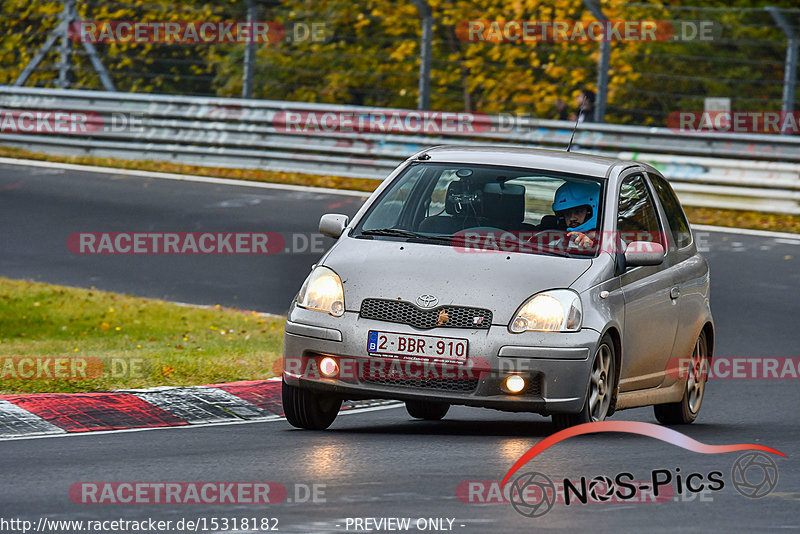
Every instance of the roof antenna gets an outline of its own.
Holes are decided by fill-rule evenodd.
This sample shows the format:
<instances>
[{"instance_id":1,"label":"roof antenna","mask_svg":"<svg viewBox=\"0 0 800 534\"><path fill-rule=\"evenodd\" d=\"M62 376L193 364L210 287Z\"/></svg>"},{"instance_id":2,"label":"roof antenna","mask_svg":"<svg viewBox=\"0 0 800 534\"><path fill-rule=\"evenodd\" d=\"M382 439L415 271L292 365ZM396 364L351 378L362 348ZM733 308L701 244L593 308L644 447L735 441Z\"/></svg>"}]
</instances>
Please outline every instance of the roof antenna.
<instances>
[{"instance_id":1,"label":"roof antenna","mask_svg":"<svg viewBox=\"0 0 800 534\"><path fill-rule=\"evenodd\" d=\"M566 151L570 152L574 137L579 121L582 112L587 98L584 97L581 102L576 118L576 119L571 135Z\"/></svg>"}]
</instances>

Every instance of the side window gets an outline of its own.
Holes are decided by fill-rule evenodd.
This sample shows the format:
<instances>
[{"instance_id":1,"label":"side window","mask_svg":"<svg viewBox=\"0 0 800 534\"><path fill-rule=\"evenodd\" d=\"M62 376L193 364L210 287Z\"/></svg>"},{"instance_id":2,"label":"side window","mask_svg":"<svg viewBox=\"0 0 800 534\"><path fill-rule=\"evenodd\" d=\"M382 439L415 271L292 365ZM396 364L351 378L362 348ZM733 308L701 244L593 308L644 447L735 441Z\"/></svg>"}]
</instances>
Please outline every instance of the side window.
<instances>
[{"instance_id":1,"label":"side window","mask_svg":"<svg viewBox=\"0 0 800 534\"><path fill-rule=\"evenodd\" d=\"M401 213L407 199L423 174L425 169L423 165L416 168L410 169L397 185L387 193L386 197L379 207L372 212L365 221L362 226L363 230L386 228L393 228L398 225Z\"/></svg>"},{"instance_id":2,"label":"side window","mask_svg":"<svg viewBox=\"0 0 800 534\"><path fill-rule=\"evenodd\" d=\"M617 228L621 240L626 244L636 241L644 241L660 243L666 249L667 245L664 241L659 224L655 207L642 175L633 175L624 179L620 187Z\"/></svg>"},{"instance_id":3,"label":"side window","mask_svg":"<svg viewBox=\"0 0 800 534\"><path fill-rule=\"evenodd\" d=\"M688 221L682 208L673 190L668 182L659 176L650 173L650 178L668 220L674 240L676 244L677 248L682 248L690 244L692 239Z\"/></svg>"}]
</instances>

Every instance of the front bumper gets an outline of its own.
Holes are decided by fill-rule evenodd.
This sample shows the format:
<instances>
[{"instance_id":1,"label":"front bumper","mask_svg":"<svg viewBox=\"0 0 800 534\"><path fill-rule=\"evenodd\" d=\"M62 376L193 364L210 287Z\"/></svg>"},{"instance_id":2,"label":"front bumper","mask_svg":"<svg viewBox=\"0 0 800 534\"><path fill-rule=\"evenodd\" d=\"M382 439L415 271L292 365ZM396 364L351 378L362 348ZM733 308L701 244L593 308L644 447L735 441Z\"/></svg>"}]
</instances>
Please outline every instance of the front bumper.
<instances>
[{"instance_id":1,"label":"front bumper","mask_svg":"<svg viewBox=\"0 0 800 534\"><path fill-rule=\"evenodd\" d=\"M423 400L512 411L536 412L545 415L553 413L576 413L582 409L588 388L591 359L600 340L600 332L585 328L578 332L564 333L529 332L512 335L505 325L493 325L488 329L440 328L424 330L401 324L361 318L357 312L348 312L338 318L293 306L287 319L283 350L284 362L283 378L290 385L336 394L346 399L377 398L403 400ZM407 372L410 364L415 370L424 364L401 358L382 357L378 358L367 353L367 338L370 329L411 335L430 335L468 339L469 345L467 362L445 365L446 370L423 372L425 380L418 380L419 374L404 376L393 374L390 370ZM317 364L326 355L340 363L341 374L327 379L319 373ZM503 387L504 379L513 373L525 378L528 385L522 393L512 394ZM376 374L364 371L365 366L373 371L377 368L388 370ZM382 368L379 360L390 362Z\"/></svg>"}]
</instances>

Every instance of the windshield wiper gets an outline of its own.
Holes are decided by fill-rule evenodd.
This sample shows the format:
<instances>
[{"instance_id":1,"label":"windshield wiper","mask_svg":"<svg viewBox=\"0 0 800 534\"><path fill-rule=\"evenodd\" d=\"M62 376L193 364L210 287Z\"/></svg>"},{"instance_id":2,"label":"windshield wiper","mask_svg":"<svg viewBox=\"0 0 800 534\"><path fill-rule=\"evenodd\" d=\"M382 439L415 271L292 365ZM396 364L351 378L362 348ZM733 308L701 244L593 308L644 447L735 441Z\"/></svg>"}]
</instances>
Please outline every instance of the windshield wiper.
<instances>
[{"instance_id":1,"label":"windshield wiper","mask_svg":"<svg viewBox=\"0 0 800 534\"><path fill-rule=\"evenodd\" d=\"M384 228L382 229L376 229L362 230L359 235L370 236L404 237L403 238L431 241L442 241L451 242L451 236L437 235L429 235L401 229L391 228Z\"/></svg>"},{"instance_id":2,"label":"windshield wiper","mask_svg":"<svg viewBox=\"0 0 800 534\"><path fill-rule=\"evenodd\" d=\"M411 238L424 237L424 235L411 231L393 228L383 228L381 229L376 229L362 230L359 235L376 236L407 237Z\"/></svg>"}]
</instances>

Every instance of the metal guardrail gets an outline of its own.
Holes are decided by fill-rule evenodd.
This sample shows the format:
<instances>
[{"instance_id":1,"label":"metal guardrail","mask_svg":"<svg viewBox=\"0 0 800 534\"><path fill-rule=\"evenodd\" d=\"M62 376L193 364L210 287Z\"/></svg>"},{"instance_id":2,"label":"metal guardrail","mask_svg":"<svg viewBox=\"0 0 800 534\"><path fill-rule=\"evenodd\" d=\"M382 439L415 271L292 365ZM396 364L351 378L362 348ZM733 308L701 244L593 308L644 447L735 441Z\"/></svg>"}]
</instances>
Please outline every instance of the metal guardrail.
<instances>
[{"instance_id":1,"label":"metal guardrail","mask_svg":"<svg viewBox=\"0 0 800 534\"><path fill-rule=\"evenodd\" d=\"M285 131L284 112L344 112L356 114L393 113L399 110L308 103L25 88L0 86L0 112L40 111L88 113L100 123L95 131L64 134L11 132L0 123L0 145L59 155L83 155L121 159L167 161L190 165L261 169L382 179L405 157L424 147L445 144L469 144L564 148L568 141L573 123L514 117L504 116L472 115L479 131L430 135L410 133L354 132L333 131L316 133ZM685 205L800 213L800 138L775 135L681 133L662 128L583 123L575 134L574 150L644 161L660 169L672 183ZM141 121L136 128L112 127L114 118L126 117Z\"/></svg>"}]
</instances>

